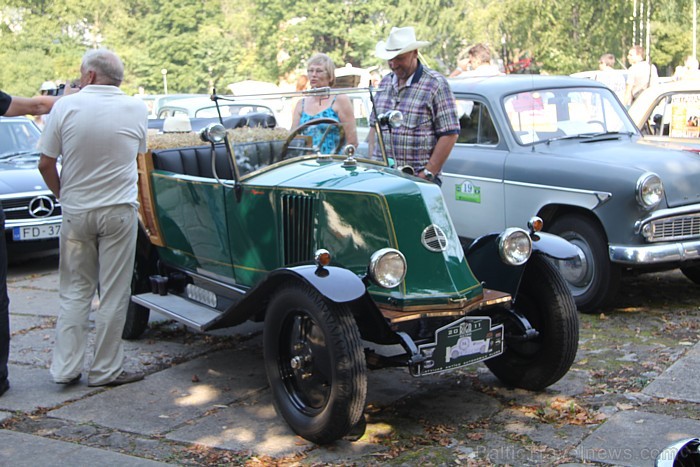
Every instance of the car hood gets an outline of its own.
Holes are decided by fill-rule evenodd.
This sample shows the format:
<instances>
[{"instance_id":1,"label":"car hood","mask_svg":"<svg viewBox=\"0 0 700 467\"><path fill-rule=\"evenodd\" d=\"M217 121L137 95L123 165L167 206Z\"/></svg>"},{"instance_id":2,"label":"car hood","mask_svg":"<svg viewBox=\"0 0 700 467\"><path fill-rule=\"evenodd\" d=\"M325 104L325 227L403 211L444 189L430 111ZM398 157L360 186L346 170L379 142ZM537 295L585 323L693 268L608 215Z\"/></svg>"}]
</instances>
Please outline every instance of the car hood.
<instances>
[{"instance_id":1,"label":"car hood","mask_svg":"<svg viewBox=\"0 0 700 467\"><path fill-rule=\"evenodd\" d=\"M11 160L0 160L0 194L17 193L25 193L43 190L47 190L46 184L37 168L38 161L38 157L32 156L24 156L20 157L15 157Z\"/></svg>"},{"instance_id":2,"label":"car hood","mask_svg":"<svg viewBox=\"0 0 700 467\"><path fill-rule=\"evenodd\" d=\"M545 153L560 157L564 154L568 157L580 160L588 160L608 167L599 170L613 170L617 167L628 170L637 169L640 175L645 172L652 172L658 175L663 182L668 207L676 207L700 202L700 186L697 182L700 178L700 156L691 152L664 148L649 144L645 144L636 139L630 140L626 137L612 140L581 142L564 141L551 143L549 146L543 145L537 148L538 152Z\"/></svg>"}]
</instances>

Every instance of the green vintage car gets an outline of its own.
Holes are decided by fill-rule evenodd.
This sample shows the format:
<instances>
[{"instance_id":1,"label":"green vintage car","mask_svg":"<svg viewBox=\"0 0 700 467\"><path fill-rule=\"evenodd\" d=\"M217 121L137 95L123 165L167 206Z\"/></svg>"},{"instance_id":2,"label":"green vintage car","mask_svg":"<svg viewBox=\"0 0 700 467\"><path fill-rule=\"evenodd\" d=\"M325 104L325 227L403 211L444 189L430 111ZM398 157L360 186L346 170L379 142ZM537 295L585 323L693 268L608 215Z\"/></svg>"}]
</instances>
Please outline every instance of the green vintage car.
<instances>
[{"instance_id":1,"label":"green vintage car","mask_svg":"<svg viewBox=\"0 0 700 467\"><path fill-rule=\"evenodd\" d=\"M535 218L528 231L517 227L479 238L466 247L460 244L438 186L390 168L386 162L354 158L352 148L345 148L342 155L319 154L297 130L285 138L233 143L233 134L214 124L202 133L210 144L154 150L139 157L141 221L131 304L123 337L136 339L147 327L149 310L156 310L202 332L237 325L250 320L264 323L263 340L266 371L278 411L297 434L317 444L329 443L346 435L362 420L367 387L367 369L402 366L419 378L483 361L506 385L536 390L549 386L566 374L575 357L578 339L578 320L573 299L557 269L544 256L573 257L576 249L560 238L539 231L542 223Z\"/></svg>"}]
</instances>

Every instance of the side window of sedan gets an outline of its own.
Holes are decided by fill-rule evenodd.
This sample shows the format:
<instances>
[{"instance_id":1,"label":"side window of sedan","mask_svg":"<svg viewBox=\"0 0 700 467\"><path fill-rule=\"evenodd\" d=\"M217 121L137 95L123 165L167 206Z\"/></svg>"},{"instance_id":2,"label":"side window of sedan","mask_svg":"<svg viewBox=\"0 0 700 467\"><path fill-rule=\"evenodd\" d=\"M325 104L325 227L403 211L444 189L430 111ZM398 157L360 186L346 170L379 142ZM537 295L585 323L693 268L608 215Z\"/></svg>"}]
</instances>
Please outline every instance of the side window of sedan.
<instances>
[{"instance_id":1,"label":"side window of sedan","mask_svg":"<svg viewBox=\"0 0 700 467\"><path fill-rule=\"evenodd\" d=\"M487 145L497 145L499 141L498 134L487 106L481 102L477 101L457 99L457 103L460 117L460 132L457 143Z\"/></svg>"}]
</instances>

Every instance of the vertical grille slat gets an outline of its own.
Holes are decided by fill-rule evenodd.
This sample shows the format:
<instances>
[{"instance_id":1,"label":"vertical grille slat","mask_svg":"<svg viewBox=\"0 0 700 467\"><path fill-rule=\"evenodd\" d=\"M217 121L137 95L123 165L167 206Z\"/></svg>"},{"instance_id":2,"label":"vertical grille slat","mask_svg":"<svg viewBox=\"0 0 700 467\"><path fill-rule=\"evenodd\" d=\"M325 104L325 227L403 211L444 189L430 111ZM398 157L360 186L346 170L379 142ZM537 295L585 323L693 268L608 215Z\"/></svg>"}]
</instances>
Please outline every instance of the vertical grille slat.
<instances>
[{"instance_id":1,"label":"vertical grille slat","mask_svg":"<svg viewBox=\"0 0 700 467\"><path fill-rule=\"evenodd\" d=\"M284 241L283 240L284 251L284 265L296 264L312 260L313 229L314 198L303 195L293 195L283 195L281 202L283 220L282 218Z\"/></svg>"}]
</instances>

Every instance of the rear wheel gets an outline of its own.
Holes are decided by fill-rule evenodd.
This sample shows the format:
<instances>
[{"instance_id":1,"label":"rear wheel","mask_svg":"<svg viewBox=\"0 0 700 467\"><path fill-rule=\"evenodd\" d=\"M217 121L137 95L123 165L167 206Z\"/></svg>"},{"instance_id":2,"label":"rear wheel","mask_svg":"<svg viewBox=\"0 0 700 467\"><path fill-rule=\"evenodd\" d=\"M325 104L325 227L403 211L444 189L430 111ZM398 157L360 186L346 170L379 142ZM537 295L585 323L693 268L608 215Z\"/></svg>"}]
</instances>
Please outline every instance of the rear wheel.
<instances>
[{"instance_id":1,"label":"rear wheel","mask_svg":"<svg viewBox=\"0 0 700 467\"><path fill-rule=\"evenodd\" d=\"M502 355L486 361L486 365L501 381L510 386L533 390L541 390L561 379L568 371L573 362L577 352L579 332L578 317L573 299L559 271L547 259L540 255L534 255L528 262L515 301L515 310L522 315L539 334L535 338L521 341L507 338L509 334L519 334L519 325L509 319L505 323L506 347Z\"/></svg>"},{"instance_id":2,"label":"rear wheel","mask_svg":"<svg viewBox=\"0 0 700 467\"><path fill-rule=\"evenodd\" d=\"M589 219L583 216L574 214L565 216L554 221L550 229L551 233L558 235L575 245L579 250L579 256L571 260L556 260L555 264L561 272L569 287L579 311L586 313L596 313L602 308L609 306L617 292L620 280L620 267L610 262L606 238L602 230Z\"/></svg>"},{"instance_id":3,"label":"rear wheel","mask_svg":"<svg viewBox=\"0 0 700 467\"><path fill-rule=\"evenodd\" d=\"M330 443L348 434L362 417L366 396L366 367L359 332L351 312L346 306L330 303L316 291L307 285L290 284L277 291L270 301L265 319L264 338L265 367L276 407L293 431L304 438L318 444Z\"/></svg>"},{"instance_id":4,"label":"rear wheel","mask_svg":"<svg viewBox=\"0 0 700 467\"><path fill-rule=\"evenodd\" d=\"M148 327L148 323L150 314L150 309L137 304L130 300L128 306L126 319L122 334L123 339L131 340L139 338ZM135 260L131 286L131 295L148 292L150 288L147 258L137 252Z\"/></svg>"}]
</instances>

